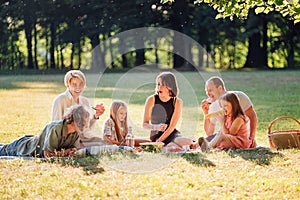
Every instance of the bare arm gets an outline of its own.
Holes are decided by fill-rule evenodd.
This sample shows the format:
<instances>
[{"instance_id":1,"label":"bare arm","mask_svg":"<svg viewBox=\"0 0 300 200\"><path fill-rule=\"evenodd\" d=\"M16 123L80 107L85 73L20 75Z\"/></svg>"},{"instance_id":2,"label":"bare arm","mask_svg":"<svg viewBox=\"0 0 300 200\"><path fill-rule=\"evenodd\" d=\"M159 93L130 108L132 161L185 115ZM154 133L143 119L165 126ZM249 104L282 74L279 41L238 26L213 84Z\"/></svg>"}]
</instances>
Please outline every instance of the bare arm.
<instances>
[{"instance_id":1,"label":"bare arm","mask_svg":"<svg viewBox=\"0 0 300 200\"><path fill-rule=\"evenodd\" d=\"M104 135L103 139L113 144L115 144L119 146L126 145L122 142L121 142L111 139L108 135Z\"/></svg>"},{"instance_id":2,"label":"bare arm","mask_svg":"<svg viewBox=\"0 0 300 200\"><path fill-rule=\"evenodd\" d=\"M245 111L245 115L247 115L250 120L250 139L254 139L256 134L256 130L258 121L256 113L253 108L252 105L250 108Z\"/></svg>"},{"instance_id":3,"label":"bare arm","mask_svg":"<svg viewBox=\"0 0 300 200\"><path fill-rule=\"evenodd\" d=\"M154 105L154 97L153 95L148 97L145 103L144 112L143 124L143 128L150 130L151 130L152 127L150 123L151 121L151 115L152 109Z\"/></svg>"},{"instance_id":4,"label":"bare arm","mask_svg":"<svg viewBox=\"0 0 300 200\"><path fill-rule=\"evenodd\" d=\"M76 152L77 148L71 148L69 149L62 150L60 151L50 152L45 150L44 152L44 156L45 158L54 157L67 157L65 156L73 157L75 152Z\"/></svg>"},{"instance_id":5,"label":"bare arm","mask_svg":"<svg viewBox=\"0 0 300 200\"><path fill-rule=\"evenodd\" d=\"M213 135L215 131L215 126L216 124L211 122L210 119L204 119L204 129L207 135L208 136Z\"/></svg>"},{"instance_id":6,"label":"bare arm","mask_svg":"<svg viewBox=\"0 0 300 200\"><path fill-rule=\"evenodd\" d=\"M223 122L222 130L224 134L226 134L237 135L239 130L240 130L241 126L245 123L243 119L241 117L237 117L232 123L231 127L228 130L225 126Z\"/></svg>"}]
</instances>

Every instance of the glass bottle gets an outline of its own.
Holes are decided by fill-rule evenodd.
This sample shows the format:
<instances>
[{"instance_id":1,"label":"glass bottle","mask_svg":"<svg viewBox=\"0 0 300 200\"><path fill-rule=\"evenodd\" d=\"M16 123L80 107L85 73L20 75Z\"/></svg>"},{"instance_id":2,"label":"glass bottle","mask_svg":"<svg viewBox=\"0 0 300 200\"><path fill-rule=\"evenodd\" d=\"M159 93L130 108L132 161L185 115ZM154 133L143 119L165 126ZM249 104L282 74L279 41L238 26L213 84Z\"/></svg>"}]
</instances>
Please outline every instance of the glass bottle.
<instances>
[{"instance_id":1,"label":"glass bottle","mask_svg":"<svg viewBox=\"0 0 300 200\"><path fill-rule=\"evenodd\" d=\"M132 131L132 127L130 125L128 128L128 131L125 138L126 140L126 145L130 147L134 148L135 143L134 138Z\"/></svg>"}]
</instances>

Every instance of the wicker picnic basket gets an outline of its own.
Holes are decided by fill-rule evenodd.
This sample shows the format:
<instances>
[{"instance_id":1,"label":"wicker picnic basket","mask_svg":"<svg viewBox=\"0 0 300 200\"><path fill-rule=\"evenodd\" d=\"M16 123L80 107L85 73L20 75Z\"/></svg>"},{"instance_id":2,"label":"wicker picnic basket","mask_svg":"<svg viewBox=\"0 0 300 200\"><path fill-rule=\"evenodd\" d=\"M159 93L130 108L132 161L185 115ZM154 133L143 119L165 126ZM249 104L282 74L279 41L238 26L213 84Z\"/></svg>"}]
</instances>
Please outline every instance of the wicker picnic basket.
<instances>
[{"instance_id":1,"label":"wicker picnic basket","mask_svg":"<svg viewBox=\"0 0 300 200\"><path fill-rule=\"evenodd\" d=\"M293 148L300 148L300 129L288 130L273 131L271 130L274 123L279 121L283 119L290 119L296 122L299 126L300 128L300 122L294 118L289 116L282 116L273 120L270 124L268 130L268 136L271 149L272 148L282 149Z\"/></svg>"}]
</instances>

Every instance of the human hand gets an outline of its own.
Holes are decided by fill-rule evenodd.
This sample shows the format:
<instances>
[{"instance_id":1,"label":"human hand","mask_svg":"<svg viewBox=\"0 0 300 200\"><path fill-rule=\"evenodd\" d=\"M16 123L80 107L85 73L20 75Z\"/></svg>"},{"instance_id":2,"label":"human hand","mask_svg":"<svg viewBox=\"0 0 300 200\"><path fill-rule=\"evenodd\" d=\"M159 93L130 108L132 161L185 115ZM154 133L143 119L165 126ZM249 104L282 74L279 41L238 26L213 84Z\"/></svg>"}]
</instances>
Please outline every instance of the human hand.
<instances>
[{"instance_id":1,"label":"human hand","mask_svg":"<svg viewBox=\"0 0 300 200\"><path fill-rule=\"evenodd\" d=\"M102 103L101 103L99 104L98 104L94 107L92 107L96 110L95 117L95 118L99 118L99 116L103 114L105 110L105 109Z\"/></svg>"},{"instance_id":2,"label":"human hand","mask_svg":"<svg viewBox=\"0 0 300 200\"><path fill-rule=\"evenodd\" d=\"M257 147L257 144L255 138L251 137L249 137L249 138L251 142L251 144L249 148L253 148Z\"/></svg>"},{"instance_id":3,"label":"human hand","mask_svg":"<svg viewBox=\"0 0 300 200\"><path fill-rule=\"evenodd\" d=\"M75 154L77 150L77 148L70 148L72 149L68 149L68 156L70 157L74 157Z\"/></svg>"},{"instance_id":4,"label":"human hand","mask_svg":"<svg viewBox=\"0 0 300 200\"><path fill-rule=\"evenodd\" d=\"M210 106L211 102L210 98L202 100L201 105L202 109L204 114L207 114L209 109L209 104Z\"/></svg>"},{"instance_id":5,"label":"human hand","mask_svg":"<svg viewBox=\"0 0 300 200\"><path fill-rule=\"evenodd\" d=\"M168 125L166 124L160 123L162 124L156 124L151 126L153 126L152 130L160 131L164 132L167 128Z\"/></svg>"}]
</instances>

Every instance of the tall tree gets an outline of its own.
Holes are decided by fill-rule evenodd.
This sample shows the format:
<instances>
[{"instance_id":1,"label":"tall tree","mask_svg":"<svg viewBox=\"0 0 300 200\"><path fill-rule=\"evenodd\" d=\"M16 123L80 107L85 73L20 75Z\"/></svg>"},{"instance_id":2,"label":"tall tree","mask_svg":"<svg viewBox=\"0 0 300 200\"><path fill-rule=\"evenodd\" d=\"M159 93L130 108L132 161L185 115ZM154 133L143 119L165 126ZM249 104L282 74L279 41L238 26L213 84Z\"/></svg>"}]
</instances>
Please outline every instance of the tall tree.
<instances>
[{"instance_id":1,"label":"tall tree","mask_svg":"<svg viewBox=\"0 0 300 200\"><path fill-rule=\"evenodd\" d=\"M245 62L244 67L251 68L263 68L268 67L267 58L268 58L267 53L267 37L266 18L262 15L255 15L253 12L247 21L245 36L246 34L248 37L248 51L246 63Z\"/></svg>"}]
</instances>

